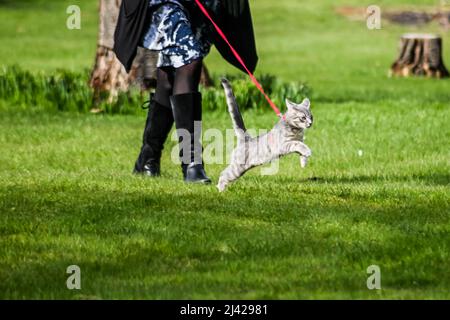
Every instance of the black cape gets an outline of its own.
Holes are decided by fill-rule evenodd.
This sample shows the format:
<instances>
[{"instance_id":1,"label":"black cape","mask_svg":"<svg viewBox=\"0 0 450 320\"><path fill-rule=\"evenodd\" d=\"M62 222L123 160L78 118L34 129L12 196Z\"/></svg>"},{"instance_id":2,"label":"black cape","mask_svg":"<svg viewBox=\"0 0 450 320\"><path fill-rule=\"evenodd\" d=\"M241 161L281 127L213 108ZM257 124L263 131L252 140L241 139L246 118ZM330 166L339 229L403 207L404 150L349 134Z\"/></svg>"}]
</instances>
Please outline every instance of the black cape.
<instances>
[{"instance_id":1,"label":"black cape","mask_svg":"<svg viewBox=\"0 0 450 320\"><path fill-rule=\"evenodd\" d=\"M130 71L133 61L137 53L137 49L151 22L151 16L148 9L149 5L149 0L123 0L121 6L114 36L114 51L117 57L128 72ZM250 71L254 72L258 59L249 3L246 1L245 9L239 17L233 17L222 10L220 17L210 14L225 34L230 42L242 58ZM217 49L224 59L237 68L245 72L245 70L236 59L226 43L215 30L213 42ZM192 20L201 19L205 19L202 13L195 3L189 8Z\"/></svg>"}]
</instances>

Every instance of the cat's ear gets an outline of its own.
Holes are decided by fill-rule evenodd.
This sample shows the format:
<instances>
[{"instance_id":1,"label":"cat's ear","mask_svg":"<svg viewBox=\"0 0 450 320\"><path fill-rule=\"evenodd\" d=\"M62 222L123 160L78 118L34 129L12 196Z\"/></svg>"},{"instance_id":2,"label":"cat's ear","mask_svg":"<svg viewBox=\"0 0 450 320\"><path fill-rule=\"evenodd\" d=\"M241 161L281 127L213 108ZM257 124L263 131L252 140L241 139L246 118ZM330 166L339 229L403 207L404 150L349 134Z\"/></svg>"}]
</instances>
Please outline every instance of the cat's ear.
<instances>
[{"instance_id":1,"label":"cat's ear","mask_svg":"<svg viewBox=\"0 0 450 320\"><path fill-rule=\"evenodd\" d=\"M305 98L302 102L302 106L303 106L308 109L310 109L310 100L307 98Z\"/></svg>"},{"instance_id":2,"label":"cat's ear","mask_svg":"<svg viewBox=\"0 0 450 320\"><path fill-rule=\"evenodd\" d=\"M292 109L296 107L297 105L293 102L286 98L285 101L286 105L288 109Z\"/></svg>"}]
</instances>

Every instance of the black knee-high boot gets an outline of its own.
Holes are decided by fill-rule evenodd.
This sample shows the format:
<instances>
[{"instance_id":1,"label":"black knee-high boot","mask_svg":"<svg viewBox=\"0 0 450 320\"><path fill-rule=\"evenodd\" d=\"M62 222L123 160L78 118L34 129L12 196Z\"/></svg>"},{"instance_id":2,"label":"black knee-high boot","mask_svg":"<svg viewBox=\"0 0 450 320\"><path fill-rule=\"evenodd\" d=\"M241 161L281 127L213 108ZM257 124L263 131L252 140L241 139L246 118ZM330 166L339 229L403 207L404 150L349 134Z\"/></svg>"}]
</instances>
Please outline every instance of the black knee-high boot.
<instances>
[{"instance_id":1,"label":"black knee-high boot","mask_svg":"<svg viewBox=\"0 0 450 320\"><path fill-rule=\"evenodd\" d=\"M184 94L174 95L170 97L176 127L180 143L180 156L183 174L185 182L211 183L205 172L202 159L201 132L202 110L202 98L200 92L193 92Z\"/></svg>"},{"instance_id":2,"label":"black knee-high boot","mask_svg":"<svg viewBox=\"0 0 450 320\"><path fill-rule=\"evenodd\" d=\"M160 160L164 144L173 125L174 121L172 109L170 107L162 105L155 101L153 95L150 97L150 105L143 136L143 144L139 155L135 164L134 173L139 173L151 176L160 176Z\"/></svg>"}]
</instances>

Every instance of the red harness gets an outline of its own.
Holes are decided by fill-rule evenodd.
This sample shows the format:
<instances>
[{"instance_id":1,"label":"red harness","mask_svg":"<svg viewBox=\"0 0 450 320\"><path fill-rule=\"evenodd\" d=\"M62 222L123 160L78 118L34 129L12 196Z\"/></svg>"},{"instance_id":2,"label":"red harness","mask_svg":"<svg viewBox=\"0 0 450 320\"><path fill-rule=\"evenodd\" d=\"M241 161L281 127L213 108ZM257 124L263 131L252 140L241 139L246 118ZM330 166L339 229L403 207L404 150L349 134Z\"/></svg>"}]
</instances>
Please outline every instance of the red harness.
<instances>
[{"instance_id":1,"label":"red harness","mask_svg":"<svg viewBox=\"0 0 450 320\"><path fill-rule=\"evenodd\" d=\"M238 61L246 71L252 81L258 89L264 96L267 101L278 117L284 117L279 110L275 104L265 92L262 86L255 77L252 73L247 67L245 63L239 54L234 48L228 40L226 36L220 28L215 22L210 15L206 9L199 0L194 0L199 7L202 12L210 21L213 25L216 30L221 37L227 44L231 50L233 54Z\"/></svg>"}]
</instances>

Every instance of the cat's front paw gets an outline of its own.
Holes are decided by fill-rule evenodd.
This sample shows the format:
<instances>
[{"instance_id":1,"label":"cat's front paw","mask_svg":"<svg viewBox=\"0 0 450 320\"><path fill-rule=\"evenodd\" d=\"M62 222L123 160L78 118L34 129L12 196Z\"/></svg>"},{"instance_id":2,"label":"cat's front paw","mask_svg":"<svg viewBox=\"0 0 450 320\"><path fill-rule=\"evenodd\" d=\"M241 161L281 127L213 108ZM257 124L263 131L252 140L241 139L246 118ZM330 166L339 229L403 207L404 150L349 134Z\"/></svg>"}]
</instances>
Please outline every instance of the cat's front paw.
<instances>
[{"instance_id":1,"label":"cat's front paw","mask_svg":"<svg viewBox=\"0 0 450 320\"><path fill-rule=\"evenodd\" d=\"M300 159L300 163L302 168L305 168L307 166L308 158L309 157L301 156Z\"/></svg>"},{"instance_id":2,"label":"cat's front paw","mask_svg":"<svg viewBox=\"0 0 450 320\"><path fill-rule=\"evenodd\" d=\"M307 149L303 152L302 157L308 158L312 156L312 152L311 149L307 148L305 148Z\"/></svg>"},{"instance_id":3,"label":"cat's front paw","mask_svg":"<svg viewBox=\"0 0 450 320\"><path fill-rule=\"evenodd\" d=\"M308 148L307 148L304 153L300 156L300 163L302 168L305 168L307 165L309 157L312 155L312 151Z\"/></svg>"}]
</instances>

